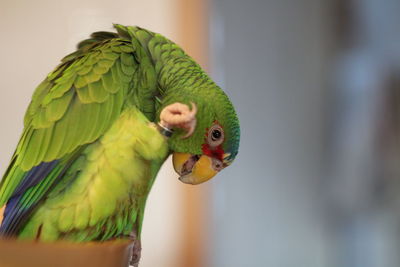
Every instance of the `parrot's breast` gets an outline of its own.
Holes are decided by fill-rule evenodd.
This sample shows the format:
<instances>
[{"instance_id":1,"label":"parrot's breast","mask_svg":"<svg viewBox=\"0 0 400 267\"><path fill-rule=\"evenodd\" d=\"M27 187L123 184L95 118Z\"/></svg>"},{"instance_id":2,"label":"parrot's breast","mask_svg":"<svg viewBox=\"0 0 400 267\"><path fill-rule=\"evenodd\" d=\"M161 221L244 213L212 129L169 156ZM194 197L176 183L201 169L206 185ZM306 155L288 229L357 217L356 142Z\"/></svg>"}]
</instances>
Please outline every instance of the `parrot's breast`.
<instances>
[{"instance_id":1,"label":"parrot's breast","mask_svg":"<svg viewBox=\"0 0 400 267\"><path fill-rule=\"evenodd\" d=\"M81 155L71 167L66 176L76 175L75 179L68 184L61 183L50 193L45 201L33 215L21 232L19 237L23 239L32 239L35 235L39 240L49 241L63 239L73 241L105 240L116 237L127 236L140 222L137 217L142 215L147 196L151 188L156 173L167 155L167 142L136 108L131 108L123 113L108 131L97 141L87 146Z\"/></svg>"}]
</instances>

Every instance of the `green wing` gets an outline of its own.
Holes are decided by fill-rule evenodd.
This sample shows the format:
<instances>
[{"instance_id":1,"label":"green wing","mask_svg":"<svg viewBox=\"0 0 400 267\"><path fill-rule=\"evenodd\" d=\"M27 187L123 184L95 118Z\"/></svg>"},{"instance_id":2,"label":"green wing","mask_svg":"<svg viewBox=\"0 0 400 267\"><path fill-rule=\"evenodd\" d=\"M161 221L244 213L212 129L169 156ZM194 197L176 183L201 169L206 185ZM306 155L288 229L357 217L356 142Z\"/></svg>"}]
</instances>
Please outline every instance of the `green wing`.
<instances>
[{"instance_id":1,"label":"green wing","mask_svg":"<svg viewBox=\"0 0 400 267\"><path fill-rule=\"evenodd\" d=\"M17 191L25 194L19 199L19 203L31 204L38 201L45 193L43 188L49 188L51 184L63 171L77 155L82 147L97 140L110 126L120 114L123 108L125 96L129 93L129 89L132 85L138 65L134 58L135 47L130 40L119 38L117 34L102 32L93 34L91 39L83 41L78 47L78 51L64 58L62 62L37 88L25 116L23 133L11 162L0 184L0 207L4 205ZM51 169L44 174L40 166L47 163L46 168L54 161L58 161ZM24 181L24 179L32 179L37 181ZM42 171L41 175L33 175L33 174ZM27 184L28 188L20 187Z\"/></svg>"}]
</instances>

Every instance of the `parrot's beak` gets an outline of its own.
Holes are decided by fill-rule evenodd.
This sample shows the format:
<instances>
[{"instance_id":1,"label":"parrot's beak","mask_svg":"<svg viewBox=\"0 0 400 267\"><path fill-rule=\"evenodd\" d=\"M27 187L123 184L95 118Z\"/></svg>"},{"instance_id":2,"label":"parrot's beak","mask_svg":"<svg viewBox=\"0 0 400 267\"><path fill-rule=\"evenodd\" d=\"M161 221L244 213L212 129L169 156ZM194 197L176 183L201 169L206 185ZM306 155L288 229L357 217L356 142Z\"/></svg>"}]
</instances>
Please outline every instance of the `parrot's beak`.
<instances>
[{"instance_id":1,"label":"parrot's beak","mask_svg":"<svg viewBox=\"0 0 400 267\"><path fill-rule=\"evenodd\" d=\"M173 163L175 171L181 176L179 179L181 182L188 184L196 185L207 181L216 175L222 168L222 164L219 160L211 158L205 155L194 155L187 153L181 153L175 152L173 155Z\"/></svg>"}]
</instances>

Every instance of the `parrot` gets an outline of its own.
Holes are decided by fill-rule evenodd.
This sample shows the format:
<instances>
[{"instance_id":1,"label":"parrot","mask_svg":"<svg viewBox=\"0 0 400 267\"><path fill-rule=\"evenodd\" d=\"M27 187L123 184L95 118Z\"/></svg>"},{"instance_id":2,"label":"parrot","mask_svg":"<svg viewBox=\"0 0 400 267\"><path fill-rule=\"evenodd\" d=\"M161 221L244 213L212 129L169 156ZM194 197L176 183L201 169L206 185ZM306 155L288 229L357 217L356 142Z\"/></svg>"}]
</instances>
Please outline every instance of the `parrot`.
<instances>
[{"instance_id":1,"label":"parrot","mask_svg":"<svg viewBox=\"0 0 400 267\"><path fill-rule=\"evenodd\" d=\"M182 48L162 35L140 27L114 24L115 32L101 31L95 32L77 45L76 51L64 57L61 62L36 88L24 117L24 128L15 151L0 183L0 206L2 210L0 237L43 242L67 241L72 242L99 242L128 237L134 232L139 240L146 201L161 166L171 154L174 169L183 183L195 185L207 181L232 163L238 153L240 137L240 128L237 114L228 96Z\"/></svg>"}]
</instances>

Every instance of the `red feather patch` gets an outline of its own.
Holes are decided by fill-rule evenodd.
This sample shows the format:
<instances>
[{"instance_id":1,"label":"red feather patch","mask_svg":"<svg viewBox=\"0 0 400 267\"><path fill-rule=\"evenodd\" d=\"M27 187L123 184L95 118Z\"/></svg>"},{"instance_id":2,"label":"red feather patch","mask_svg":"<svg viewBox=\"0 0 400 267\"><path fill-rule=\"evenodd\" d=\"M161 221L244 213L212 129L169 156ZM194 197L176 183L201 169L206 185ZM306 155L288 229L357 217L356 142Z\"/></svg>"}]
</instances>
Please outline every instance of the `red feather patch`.
<instances>
[{"instance_id":1,"label":"red feather patch","mask_svg":"<svg viewBox=\"0 0 400 267\"><path fill-rule=\"evenodd\" d=\"M222 145L220 145L216 147L211 147L211 146L207 144L203 144L202 147L203 154L208 156L212 158L215 158L221 161L223 161L224 149L223 151Z\"/></svg>"}]
</instances>

